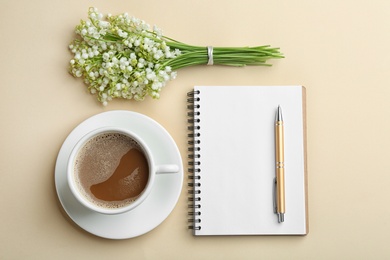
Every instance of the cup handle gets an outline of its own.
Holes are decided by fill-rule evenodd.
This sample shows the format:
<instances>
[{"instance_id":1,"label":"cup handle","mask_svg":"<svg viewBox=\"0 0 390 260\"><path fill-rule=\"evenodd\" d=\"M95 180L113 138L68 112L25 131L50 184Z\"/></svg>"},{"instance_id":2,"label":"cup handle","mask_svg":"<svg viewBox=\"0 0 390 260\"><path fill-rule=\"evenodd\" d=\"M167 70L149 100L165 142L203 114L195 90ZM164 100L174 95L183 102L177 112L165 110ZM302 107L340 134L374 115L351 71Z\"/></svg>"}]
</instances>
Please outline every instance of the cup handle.
<instances>
[{"instance_id":1,"label":"cup handle","mask_svg":"<svg viewBox=\"0 0 390 260\"><path fill-rule=\"evenodd\" d=\"M157 165L156 168L156 173L159 174L171 173L175 173L179 172L179 169L178 165L172 164L164 164L162 165Z\"/></svg>"}]
</instances>

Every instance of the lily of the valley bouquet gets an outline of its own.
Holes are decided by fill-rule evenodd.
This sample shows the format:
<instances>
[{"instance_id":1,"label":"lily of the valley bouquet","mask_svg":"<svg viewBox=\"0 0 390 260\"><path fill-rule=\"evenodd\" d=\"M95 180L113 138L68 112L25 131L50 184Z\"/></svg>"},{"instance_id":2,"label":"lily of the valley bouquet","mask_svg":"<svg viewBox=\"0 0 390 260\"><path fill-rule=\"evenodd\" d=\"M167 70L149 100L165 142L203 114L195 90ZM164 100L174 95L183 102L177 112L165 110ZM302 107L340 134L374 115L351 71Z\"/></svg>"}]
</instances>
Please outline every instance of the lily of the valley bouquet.
<instances>
[{"instance_id":1,"label":"lily of the valley bouquet","mask_svg":"<svg viewBox=\"0 0 390 260\"><path fill-rule=\"evenodd\" d=\"M204 47L194 46L179 42L163 35L160 29L155 26L151 29L145 21L130 16L126 13L118 15L109 15L105 17L95 8L90 8L88 14L88 20L80 22L75 31L79 37L68 46L74 55L70 62L70 73L76 77L83 77L90 92L97 95L98 100L104 104L115 98L133 99L141 101L148 95L157 100L160 96L160 92L167 82L175 78L177 74L177 70L184 67L203 64L213 64L233 66L260 65L271 65L265 62L269 59L283 57L278 48L273 48L269 46L245 47Z\"/></svg>"}]
</instances>

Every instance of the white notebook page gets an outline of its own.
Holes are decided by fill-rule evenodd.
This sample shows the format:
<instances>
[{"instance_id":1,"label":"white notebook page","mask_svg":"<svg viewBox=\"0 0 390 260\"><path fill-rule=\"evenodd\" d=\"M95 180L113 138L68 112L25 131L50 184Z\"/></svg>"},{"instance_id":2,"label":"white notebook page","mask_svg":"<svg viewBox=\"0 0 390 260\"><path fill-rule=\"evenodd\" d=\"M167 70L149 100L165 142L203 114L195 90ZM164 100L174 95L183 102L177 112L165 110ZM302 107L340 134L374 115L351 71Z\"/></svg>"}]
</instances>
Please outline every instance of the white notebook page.
<instances>
[{"instance_id":1,"label":"white notebook page","mask_svg":"<svg viewBox=\"0 0 390 260\"><path fill-rule=\"evenodd\" d=\"M273 86L265 87L243 86L197 86L194 91L199 90L200 132L200 150L201 187L200 230L195 230L195 235L247 235L306 234L305 162L304 137L303 88L299 86ZM282 109L284 122L285 144L285 190L286 204L285 223L278 223L273 210L273 181L275 174L274 122L278 104Z\"/></svg>"}]
</instances>

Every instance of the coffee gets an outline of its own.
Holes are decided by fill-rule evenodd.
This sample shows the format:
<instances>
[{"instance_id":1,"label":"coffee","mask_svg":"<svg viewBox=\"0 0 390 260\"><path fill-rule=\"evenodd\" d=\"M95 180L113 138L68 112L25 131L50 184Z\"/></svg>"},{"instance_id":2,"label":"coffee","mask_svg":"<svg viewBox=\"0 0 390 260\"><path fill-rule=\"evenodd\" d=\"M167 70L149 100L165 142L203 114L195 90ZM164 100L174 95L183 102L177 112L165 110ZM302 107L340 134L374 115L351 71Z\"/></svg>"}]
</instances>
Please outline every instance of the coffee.
<instances>
[{"instance_id":1,"label":"coffee","mask_svg":"<svg viewBox=\"0 0 390 260\"><path fill-rule=\"evenodd\" d=\"M74 177L78 188L85 198L97 206L105 208L120 208L128 205L138 198L147 185L149 177L149 170L148 161L142 149L136 141L130 137L126 135L118 133L102 133L92 138L81 148L76 157L74 168Z\"/></svg>"}]
</instances>

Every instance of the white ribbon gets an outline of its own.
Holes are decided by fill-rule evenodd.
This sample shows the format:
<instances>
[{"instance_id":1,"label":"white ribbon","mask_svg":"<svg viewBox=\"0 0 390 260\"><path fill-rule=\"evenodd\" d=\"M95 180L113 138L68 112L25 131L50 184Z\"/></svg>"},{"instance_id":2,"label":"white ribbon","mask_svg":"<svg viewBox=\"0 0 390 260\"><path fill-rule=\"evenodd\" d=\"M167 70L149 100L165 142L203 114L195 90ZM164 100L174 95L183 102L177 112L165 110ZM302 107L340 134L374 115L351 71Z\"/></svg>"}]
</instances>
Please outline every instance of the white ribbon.
<instances>
[{"instance_id":1,"label":"white ribbon","mask_svg":"<svg viewBox=\"0 0 390 260\"><path fill-rule=\"evenodd\" d=\"M211 46L207 46L208 60L207 66L208 65L213 65L214 61L213 63L213 47Z\"/></svg>"}]
</instances>

